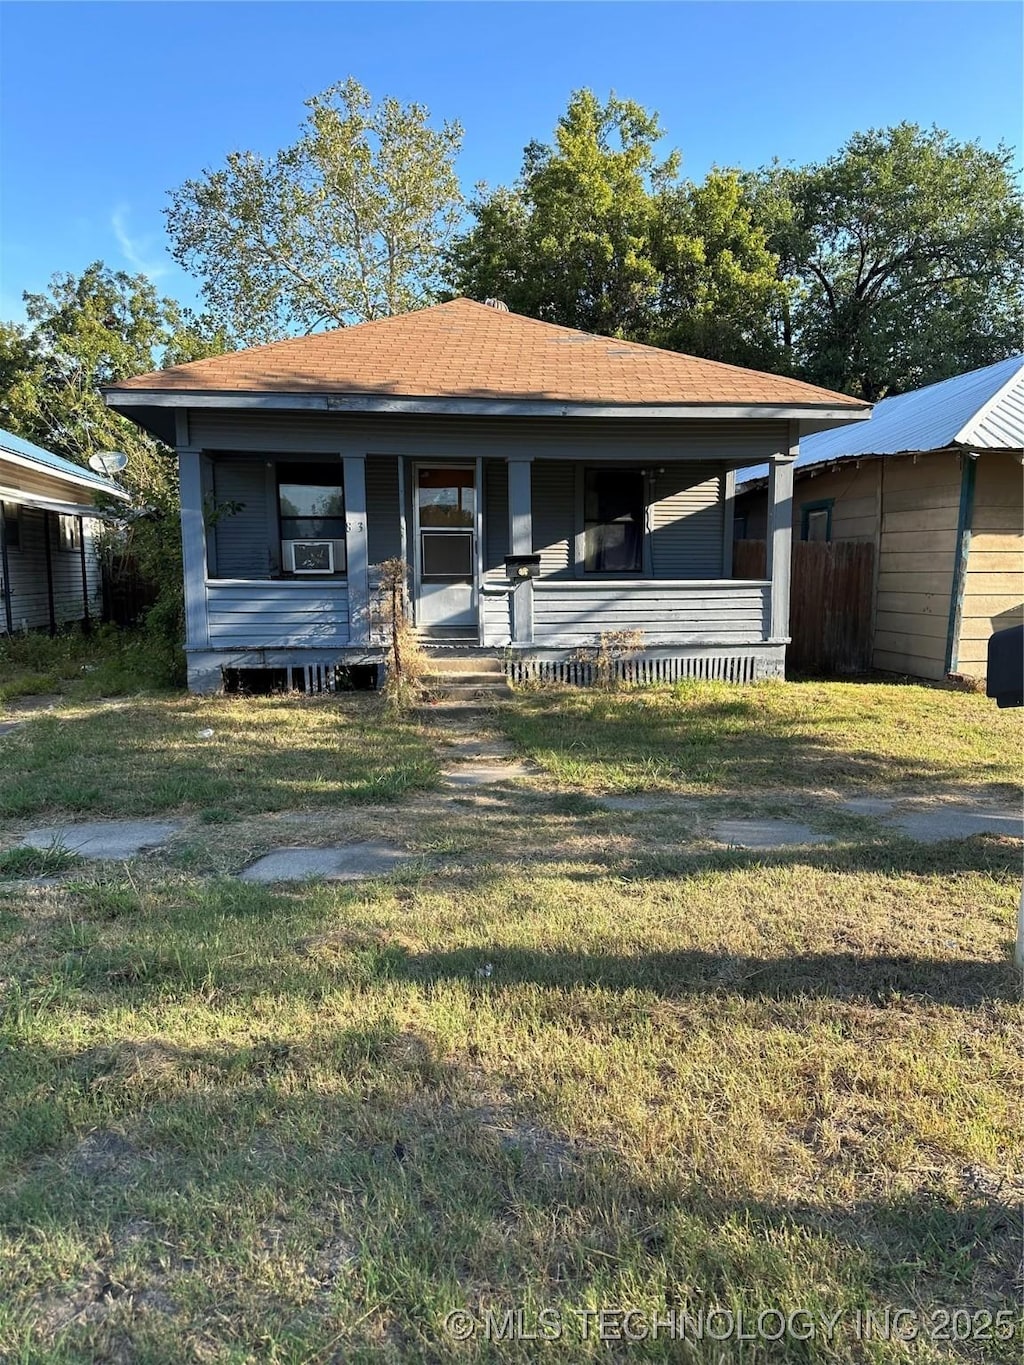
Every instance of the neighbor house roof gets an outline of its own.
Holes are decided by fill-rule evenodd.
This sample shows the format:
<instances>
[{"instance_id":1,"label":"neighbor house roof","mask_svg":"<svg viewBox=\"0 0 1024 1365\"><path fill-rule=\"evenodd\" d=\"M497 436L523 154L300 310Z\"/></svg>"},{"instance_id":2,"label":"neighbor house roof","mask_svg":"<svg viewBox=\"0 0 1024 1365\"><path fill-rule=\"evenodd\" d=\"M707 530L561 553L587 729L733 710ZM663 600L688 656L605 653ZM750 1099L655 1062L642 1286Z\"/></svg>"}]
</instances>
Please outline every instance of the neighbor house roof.
<instances>
[{"instance_id":1,"label":"neighbor house roof","mask_svg":"<svg viewBox=\"0 0 1024 1365\"><path fill-rule=\"evenodd\" d=\"M845 459L947 450L958 447L971 450L1019 450L1024 447L1024 356L1018 356L876 403L869 422L803 437L796 470ZM747 488L763 474L763 466L739 473L738 477Z\"/></svg>"},{"instance_id":2,"label":"neighbor house roof","mask_svg":"<svg viewBox=\"0 0 1024 1365\"><path fill-rule=\"evenodd\" d=\"M25 467L37 467L58 477L123 499L128 495L112 480L74 462L53 453L13 433L0 429L0 462L7 457L11 463Z\"/></svg>"},{"instance_id":3,"label":"neighbor house roof","mask_svg":"<svg viewBox=\"0 0 1024 1365\"><path fill-rule=\"evenodd\" d=\"M802 441L798 467L848 456L925 452L959 446L972 449L1018 449L1024 447L1024 356L1015 356L983 368L876 403L869 423L813 435Z\"/></svg>"},{"instance_id":4,"label":"neighbor house roof","mask_svg":"<svg viewBox=\"0 0 1024 1365\"><path fill-rule=\"evenodd\" d=\"M157 404L175 394L348 395L358 407L358 397L441 400L480 400L620 406L756 406L839 411L841 421L867 415L864 402L795 380L546 323L462 298L407 314L219 356L129 379L107 389L109 403L119 407L142 390Z\"/></svg>"}]
</instances>

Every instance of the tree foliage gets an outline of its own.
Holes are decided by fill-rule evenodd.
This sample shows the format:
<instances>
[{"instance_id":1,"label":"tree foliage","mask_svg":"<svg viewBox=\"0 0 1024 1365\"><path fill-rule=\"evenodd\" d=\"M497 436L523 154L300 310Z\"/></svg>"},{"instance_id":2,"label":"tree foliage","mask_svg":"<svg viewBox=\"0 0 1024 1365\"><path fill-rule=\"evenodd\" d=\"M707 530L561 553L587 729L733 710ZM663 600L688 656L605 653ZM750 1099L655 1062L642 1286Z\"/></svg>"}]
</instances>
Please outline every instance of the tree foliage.
<instances>
[{"instance_id":1,"label":"tree foliage","mask_svg":"<svg viewBox=\"0 0 1024 1365\"><path fill-rule=\"evenodd\" d=\"M1011 173L1011 154L1004 146L989 152L975 142L958 143L942 130L905 124L856 134L828 161L798 169L774 165L746 179L770 245L780 258L782 271L800 282L787 320L786 337L794 370L810 380L875 401L890 391L902 392L997 360L1019 348L1024 327L1021 292L1024 233L1020 193Z\"/></svg>"},{"instance_id":2,"label":"tree foliage","mask_svg":"<svg viewBox=\"0 0 1024 1365\"><path fill-rule=\"evenodd\" d=\"M208 171L171 192L166 218L175 260L200 278L206 306L225 330L251 345L332 323L339 326L407 311L432 300L441 253L461 220L462 198L453 163L463 132L456 122L432 129L426 107L385 98L375 107L368 92L351 77L305 102L309 112L297 142L267 158L250 151L231 153L222 168Z\"/></svg>"},{"instance_id":3,"label":"tree foliage","mask_svg":"<svg viewBox=\"0 0 1024 1365\"><path fill-rule=\"evenodd\" d=\"M786 290L762 229L752 221L752 206L737 172L714 170L702 186L680 181L678 151L661 158L657 149L663 135L656 116L633 102L611 97L603 105L591 91L575 91L556 129L553 147L533 142L525 150L522 172L514 187L481 192L471 206L477 224L454 245L449 257L449 280L455 290L477 298L497 295L516 311L585 330L692 350L723 360L765 364L777 358L775 318Z\"/></svg>"},{"instance_id":4,"label":"tree foliage","mask_svg":"<svg viewBox=\"0 0 1024 1365\"><path fill-rule=\"evenodd\" d=\"M101 387L137 374L151 372L165 363L179 363L228 350L228 338L212 329L207 319L193 317L170 298L160 297L145 275L112 271L97 260L78 276L67 273L54 275L46 292L24 294L27 323L0 325L0 403L6 427L83 466L98 452L121 449L130 458L121 480L143 504L173 506L176 485L172 453L104 404Z\"/></svg>"},{"instance_id":5,"label":"tree foliage","mask_svg":"<svg viewBox=\"0 0 1024 1365\"><path fill-rule=\"evenodd\" d=\"M3 426L84 467L92 454L114 450L127 454L128 464L117 480L131 493L132 507L127 519L105 531L99 540L103 553L131 561L143 577L159 587L159 596L148 616L148 645L169 682L180 678L182 626L180 541L177 473L174 453L105 405L100 387L134 375L228 350L230 341L204 318L194 317L169 298L161 298L145 276L115 272L96 261L80 275L55 274L46 293L25 294L27 324L0 324L0 412Z\"/></svg>"},{"instance_id":6,"label":"tree foliage","mask_svg":"<svg viewBox=\"0 0 1024 1365\"><path fill-rule=\"evenodd\" d=\"M661 280L651 252L656 195L677 176L678 154L659 160L655 147L662 135L656 116L635 103L611 96L603 105L590 90L575 91L555 130L553 146L534 142L525 148L522 171L516 186L489 191L482 185L471 207L477 225L454 245L448 261L449 280L456 291L475 298L500 297L514 311L593 332L635 337L650 332Z\"/></svg>"}]
</instances>

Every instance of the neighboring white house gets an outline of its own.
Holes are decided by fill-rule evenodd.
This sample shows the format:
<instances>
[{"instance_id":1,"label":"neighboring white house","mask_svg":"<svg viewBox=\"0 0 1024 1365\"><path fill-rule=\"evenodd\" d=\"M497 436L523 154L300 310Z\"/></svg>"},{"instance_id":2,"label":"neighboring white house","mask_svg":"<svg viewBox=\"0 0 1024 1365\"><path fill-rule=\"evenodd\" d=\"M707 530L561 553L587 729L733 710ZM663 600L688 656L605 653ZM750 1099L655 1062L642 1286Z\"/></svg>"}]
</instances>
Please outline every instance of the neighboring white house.
<instances>
[{"instance_id":1,"label":"neighboring white house","mask_svg":"<svg viewBox=\"0 0 1024 1365\"><path fill-rule=\"evenodd\" d=\"M97 613L100 591L99 566L94 545L100 514L96 504L100 495L126 502L128 495L110 479L45 450L16 435L0 429L0 635L42 628L54 632L62 625L80 621L86 623Z\"/></svg>"}]
</instances>

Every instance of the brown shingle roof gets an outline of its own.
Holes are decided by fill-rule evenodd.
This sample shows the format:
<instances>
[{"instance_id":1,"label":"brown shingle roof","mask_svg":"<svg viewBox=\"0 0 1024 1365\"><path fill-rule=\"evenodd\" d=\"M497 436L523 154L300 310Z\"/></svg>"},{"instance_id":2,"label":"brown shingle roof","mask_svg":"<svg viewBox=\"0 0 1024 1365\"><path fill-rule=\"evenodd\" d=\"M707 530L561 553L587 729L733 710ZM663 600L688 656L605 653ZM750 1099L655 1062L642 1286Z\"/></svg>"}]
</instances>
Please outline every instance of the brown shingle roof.
<instances>
[{"instance_id":1,"label":"brown shingle roof","mask_svg":"<svg viewBox=\"0 0 1024 1365\"><path fill-rule=\"evenodd\" d=\"M556 326L462 298L412 313L223 355L132 378L111 389L210 393L351 394L430 398L555 401L610 404L840 405L863 410L863 402L792 379Z\"/></svg>"}]
</instances>

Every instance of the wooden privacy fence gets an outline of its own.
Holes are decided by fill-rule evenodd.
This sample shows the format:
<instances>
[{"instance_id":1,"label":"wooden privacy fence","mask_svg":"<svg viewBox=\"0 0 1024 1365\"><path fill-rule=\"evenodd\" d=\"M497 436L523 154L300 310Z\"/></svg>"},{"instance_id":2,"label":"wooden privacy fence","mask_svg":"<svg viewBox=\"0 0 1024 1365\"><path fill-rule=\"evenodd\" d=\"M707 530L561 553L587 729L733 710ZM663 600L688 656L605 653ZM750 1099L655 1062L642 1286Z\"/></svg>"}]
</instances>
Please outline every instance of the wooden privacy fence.
<instances>
[{"instance_id":1,"label":"wooden privacy fence","mask_svg":"<svg viewBox=\"0 0 1024 1365\"><path fill-rule=\"evenodd\" d=\"M792 549L790 645L787 654L787 666L794 671L810 673L855 673L868 671L871 666L873 625L872 614L874 547L871 542L849 541L826 542L794 541ZM736 541L732 571L737 578L764 578L766 570L766 548L763 540Z\"/></svg>"}]
</instances>

